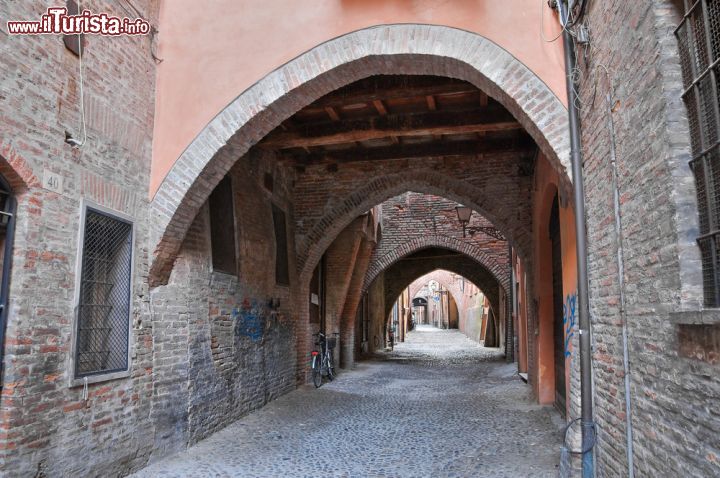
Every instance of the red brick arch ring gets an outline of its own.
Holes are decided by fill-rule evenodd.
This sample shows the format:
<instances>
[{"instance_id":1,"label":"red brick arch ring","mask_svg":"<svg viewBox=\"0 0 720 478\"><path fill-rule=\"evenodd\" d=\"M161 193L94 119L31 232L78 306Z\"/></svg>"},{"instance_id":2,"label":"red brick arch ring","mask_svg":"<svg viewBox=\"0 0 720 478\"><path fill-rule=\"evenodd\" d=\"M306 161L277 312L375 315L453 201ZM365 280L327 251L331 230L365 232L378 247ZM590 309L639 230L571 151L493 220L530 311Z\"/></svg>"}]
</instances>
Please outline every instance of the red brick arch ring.
<instances>
[{"instance_id":1,"label":"red brick arch ring","mask_svg":"<svg viewBox=\"0 0 720 478\"><path fill-rule=\"evenodd\" d=\"M417 278L433 272L443 270L461 275L477 286L488 298L493 309L498 310L501 286L490 272L482 265L469 256L462 254L454 258L435 258L424 261L415 268L407 268L398 263L387 269L384 286L385 316L389 314L395 301L405 288L409 287Z\"/></svg>"},{"instance_id":2,"label":"red brick arch ring","mask_svg":"<svg viewBox=\"0 0 720 478\"><path fill-rule=\"evenodd\" d=\"M569 147L566 108L545 83L521 62L497 44L475 33L443 26L414 24L396 24L371 27L349 33L320 44L270 73L242 93L221 111L198 135L180 156L164 179L151 202L155 226L151 232L150 243L154 250L149 276L150 286L167 283L176 256L188 228L213 189L239 158L283 121L305 106L336 89L369 76L382 74L433 75L462 79L475 85L507 108L532 136L544 154L565 178L569 169Z\"/></svg>"},{"instance_id":3,"label":"red brick arch ring","mask_svg":"<svg viewBox=\"0 0 720 478\"><path fill-rule=\"evenodd\" d=\"M299 278L302 285L308 281L315 267L326 250L337 236L353 219L386 200L409 191L440 196L469 206L491 222L508 238L513 238L520 255L529 259L532 246L527 230L527 224L512 220L514 216L509 209L510 203L499 201L484 190L452 176L434 170L412 170L394 174L383 174L367 180L362 186L338 200L336 206L330 210L303 236L297 240ZM494 263L499 282L506 286L510 280L500 280L504 272ZM476 257L487 256L478 252ZM365 281L366 286L371 282Z\"/></svg>"},{"instance_id":4,"label":"red brick arch ring","mask_svg":"<svg viewBox=\"0 0 720 478\"><path fill-rule=\"evenodd\" d=\"M462 297L462 291L458 288L450 284L441 277L443 272L450 273L449 271L439 270L441 271L434 271L417 278L409 287L409 296L411 301L417 294L427 283L429 280L434 279L442 286L451 293L457 304L461 304L459 299ZM421 280L424 282L417 282Z\"/></svg>"},{"instance_id":5,"label":"red brick arch ring","mask_svg":"<svg viewBox=\"0 0 720 478\"><path fill-rule=\"evenodd\" d=\"M458 307L460 307L461 302L462 292L459 288L444 280L444 278L438 276L437 272L444 272L449 273L449 271L434 271L417 278L408 286L410 301L414 298L419 291L423 288L430 279L435 279L439 285L449 292ZM413 284L423 278L424 283Z\"/></svg>"},{"instance_id":6,"label":"red brick arch ring","mask_svg":"<svg viewBox=\"0 0 720 478\"><path fill-rule=\"evenodd\" d=\"M507 292L510 282L510 273L508 264L502 265L480 248L474 245L446 235L436 234L431 234L405 242L372 262L366 274L362 290L367 290L372 282L381 272L394 264L402 258L421 250L434 247L448 249L466 255L485 267L503 288Z\"/></svg>"}]
</instances>

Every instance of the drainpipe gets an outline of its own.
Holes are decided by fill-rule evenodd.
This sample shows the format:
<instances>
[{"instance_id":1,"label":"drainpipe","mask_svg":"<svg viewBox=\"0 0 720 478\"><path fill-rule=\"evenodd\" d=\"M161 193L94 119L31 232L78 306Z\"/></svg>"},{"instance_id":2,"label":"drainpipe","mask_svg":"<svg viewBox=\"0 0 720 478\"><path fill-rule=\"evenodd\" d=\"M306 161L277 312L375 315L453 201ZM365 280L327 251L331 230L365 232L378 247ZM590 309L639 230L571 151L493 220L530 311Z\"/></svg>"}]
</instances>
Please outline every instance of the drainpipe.
<instances>
[{"instance_id":1,"label":"drainpipe","mask_svg":"<svg viewBox=\"0 0 720 478\"><path fill-rule=\"evenodd\" d=\"M565 26L569 19L567 0L559 0L557 4L563 29L566 78L568 97L569 131L570 135L572 172L574 192L575 224L577 239L578 308L579 312L579 345L581 384L582 478L591 478L595 475L592 450L595 440L595 430L592 407L591 348L587 260L587 238L585 218L584 188L583 183L579 112L576 102L577 90L575 79L575 50L573 38Z\"/></svg>"}]
</instances>

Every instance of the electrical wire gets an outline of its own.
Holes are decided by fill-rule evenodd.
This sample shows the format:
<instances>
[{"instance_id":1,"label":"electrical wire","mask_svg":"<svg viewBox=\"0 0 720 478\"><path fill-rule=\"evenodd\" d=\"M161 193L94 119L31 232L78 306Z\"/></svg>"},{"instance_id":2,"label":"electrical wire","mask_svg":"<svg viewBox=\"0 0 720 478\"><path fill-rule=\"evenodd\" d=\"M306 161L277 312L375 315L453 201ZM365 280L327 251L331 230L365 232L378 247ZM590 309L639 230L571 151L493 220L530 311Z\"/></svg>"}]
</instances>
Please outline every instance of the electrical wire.
<instances>
[{"instance_id":1,"label":"electrical wire","mask_svg":"<svg viewBox=\"0 0 720 478\"><path fill-rule=\"evenodd\" d=\"M83 64L83 56L84 54L82 45L83 43L83 39L78 33L79 70L79 93L81 120L83 139L75 146L80 147L84 145L87 139L86 122L84 102L84 97ZM78 0L78 12L82 14L81 0Z\"/></svg>"},{"instance_id":2,"label":"electrical wire","mask_svg":"<svg viewBox=\"0 0 720 478\"><path fill-rule=\"evenodd\" d=\"M584 16L585 11L586 7L589 2L589 0L582 0L582 2L578 10L579 10L577 16L574 21L576 23L581 21Z\"/></svg>"},{"instance_id":3,"label":"electrical wire","mask_svg":"<svg viewBox=\"0 0 720 478\"><path fill-rule=\"evenodd\" d=\"M540 31L542 39L546 42L551 43L559 39L564 32L564 26L558 35L551 39L547 39L544 32L545 20L545 4L546 4L545 0L540 0L541 14L541 22Z\"/></svg>"}]
</instances>

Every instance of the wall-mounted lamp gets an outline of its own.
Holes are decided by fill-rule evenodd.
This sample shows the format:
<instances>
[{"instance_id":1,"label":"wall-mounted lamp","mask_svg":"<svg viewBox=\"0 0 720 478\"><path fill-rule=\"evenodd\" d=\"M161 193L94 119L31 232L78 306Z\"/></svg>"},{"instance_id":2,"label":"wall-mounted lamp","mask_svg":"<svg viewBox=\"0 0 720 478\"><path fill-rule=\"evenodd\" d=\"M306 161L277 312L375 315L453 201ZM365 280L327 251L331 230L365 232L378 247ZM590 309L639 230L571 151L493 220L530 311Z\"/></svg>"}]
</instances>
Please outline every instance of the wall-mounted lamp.
<instances>
[{"instance_id":1,"label":"wall-mounted lamp","mask_svg":"<svg viewBox=\"0 0 720 478\"><path fill-rule=\"evenodd\" d=\"M456 208L458 218L462 225L463 229L463 237L467 236L466 235L466 227L470 219L472 212L471 208L462 205L458 205Z\"/></svg>"}]
</instances>

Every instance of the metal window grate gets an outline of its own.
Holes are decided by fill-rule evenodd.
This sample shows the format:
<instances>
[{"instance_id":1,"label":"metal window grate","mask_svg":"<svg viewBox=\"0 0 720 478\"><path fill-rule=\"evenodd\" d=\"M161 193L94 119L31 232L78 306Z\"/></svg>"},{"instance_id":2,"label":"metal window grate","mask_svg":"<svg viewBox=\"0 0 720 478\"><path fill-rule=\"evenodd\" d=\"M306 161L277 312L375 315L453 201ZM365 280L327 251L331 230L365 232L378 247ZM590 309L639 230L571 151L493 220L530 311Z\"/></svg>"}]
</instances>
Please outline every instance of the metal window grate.
<instances>
[{"instance_id":1,"label":"metal window grate","mask_svg":"<svg viewBox=\"0 0 720 478\"><path fill-rule=\"evenodd\" d=\"M700 222L700 235L697 241L701 251L705 305L711 307L720 306L720 110L718 84L720 73L720 0L685 0L685 16L675 32L678 41L684 87L683 100L687 108L693 156L690 164L695 176Z\"/></svg>"},{"instance_id":2,"label":"metal window grate","mask_svg":"<svg viewBox=\"0 0 720 478\"><path fill-rule=\"evenodd\" d=\"M89 208L86 212L83 242L81 279L78 308L76 352L75 359L75 376L78 377L126 370L128 365L129 314L131 283L132 224L99 211Z\"/></svg>"}]
</instances>

